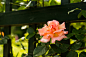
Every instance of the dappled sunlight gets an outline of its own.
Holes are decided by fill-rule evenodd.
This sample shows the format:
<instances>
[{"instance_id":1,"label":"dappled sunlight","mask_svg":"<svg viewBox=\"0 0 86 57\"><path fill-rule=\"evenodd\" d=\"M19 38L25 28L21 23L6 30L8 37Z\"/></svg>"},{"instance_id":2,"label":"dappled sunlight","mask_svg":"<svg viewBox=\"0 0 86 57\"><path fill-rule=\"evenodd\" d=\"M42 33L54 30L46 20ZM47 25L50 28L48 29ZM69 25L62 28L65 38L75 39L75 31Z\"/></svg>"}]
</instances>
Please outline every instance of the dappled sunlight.
<instances>
[{"instance_id":1,"label":"dappled sunlight","mask_svg":"<svg viewBox=\"0 0 86 57\"><path fill-rule=\"evenodd\" d=\"M13 56L16 56L18 53L18 56L16 57L21 57L21 56L23 53L26 54L28 53L28 41L24 41L22 42L21 42L23 45L25 49L26 50L23 49L20 43L20 42L13 42L12 44ZM15 39L12 40L15 41Z\"/></svg>"},{"instance_id":2,"label":"dappled sunlight","mask_svg":"<svg viewBox=\"0 0 86 57\"><path fill-rule=\"evenodd\" d=\"M0 45L0 57L3 57L3 45Z\"/></svg>"}]
</instances>

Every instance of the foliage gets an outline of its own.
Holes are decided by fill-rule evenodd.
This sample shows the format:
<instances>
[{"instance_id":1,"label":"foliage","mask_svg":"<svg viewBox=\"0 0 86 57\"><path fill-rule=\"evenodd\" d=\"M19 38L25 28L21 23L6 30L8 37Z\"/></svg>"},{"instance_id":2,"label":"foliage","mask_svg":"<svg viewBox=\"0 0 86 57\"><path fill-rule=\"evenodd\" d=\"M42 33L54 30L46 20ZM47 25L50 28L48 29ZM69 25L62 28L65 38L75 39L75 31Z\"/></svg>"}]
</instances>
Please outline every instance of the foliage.
<instances>
[{"instance_id":1,"label":"foliage","mask_svg":"<svg viewBox=\"0 0 86 57\"><path fill-rule=\"evenodd\" d=\"M49 49L48 49L49 51L48 51L44 48L46 50L46 53L45 52L43 53L43 51L42 50L40 51L39 55L36 52L35 55L33 54L34 56L39 56L39 55L42 55L42 56L56 56L56 54L60 54L59 56L62 56L63 55L63 53L67 53L65 54L66 55L66 57L78 57L78 53L76 52L76 50L82 50L85 49L86 47L85 47L85 42L86 42L85 40L86 39L86 23L85 22L81 22L81 23L73 23L71 25L72 30L71 33L68 34L67 37L69 37L67 39L64 39L62 41L57 41L53 44L49 42L48 43L45 43L45 45L40 45L41 48L42 46L46 46L47 45L49 46ZM65 42L66 40L69 41L70 37L72 40L77 40L74 43L71 44L70 43L67 43ZM85 17L86 15L85 15L86 13L82 11L85 11L85 10L81 10L81 12L80 12L81 14L79 14L79 19L81 16L80 15L83 15ZM86 57L85 52L82 52L79 56L81 57ZM40 46L39 45L34 50L34 52L37 51L38 53L39 51L38 51L40 49L38 48ZM40 38L40 36L39 37ZM42 53L40 54L40 53ZM81 12L82 12L82 13ZM41 43L41 42L40 42ZM37 49L38 49L38 50ZM52 53L52 54L51 54ZM37 55L36 55L37 54ZM58 56L58 55L57 56ZM71 56L70 56L71 55Z\"/></svg>"},{"instance_id":2,"label":"foliage","mask_svg":"<svg viewBox=\"0 0 86 57\"><path fill-rule=\"evenodd\" d=\"M70 3L74 3L81 2L83 0L70 0Z\"/></svg>"},{"instance_id":3,"label":"foliage","mask_svg":"<svg viewBox=\"0 0 86 57\"><path fill-rule=\"evenodd\" d=\"M36 39L37 40L32 43L37 42L38 45L36 47L33 52L33 56L36 57L41 55L42 56L48 56L59 57L65 54L66 56L67 57L78 57L78 54L77 54L76 50L82 50L86 48L85 46L86 38L86 23L84 22L80 22L82 23L71 23L71 27L72 27L71 33L70 33L66 36L69 38L64 39L61 41L57 41L54 43L53 44L49 42L47 43L42 43L38 40L41 39L41 35L40 37L37 32L39 31L32 29L34 28L29 27L23 30L22 31L21 26L19 27L15 27L13 31L11 32L14 34L19 35L17 36L19 37L16 41L14 36L12 37L8 35L9 36L4 36L4 38L1 34L0 40L0 44L6 44L8 39L12 39L12 45L13 47L17 47L17 49L15 48L13 48L14 51L12 51L16 53L13 53L17 55L15 56L18 57L18 56L21 52L15 52L16 49L18 51L18 50L22 50L23 53L22 53L21 57L25 56L28 57L33 57L30 55L25 54L27 53L27 48L25 48L25 46L24 42L28 42L27 40L28 38L28 40L34 36L35 36ZM11 4L13 5L12 8L13 11L18 10L24 10L28 8L33 6L33 4L29 2L31 1L29 0L13 0L13 2ZM60 5L61 3L61 1L59 2L55 0L51 0L47 1L47 0L44 1L44 6L43 4L43 0L34 0L32 1L37 1L37 5L34 6L43 7L47 6ZM75 10L79 10L82 11L78 14L78 18L82 18L80 17L83 16L86 18L86 11L84 10L79 9L75 9ZM4 12L5 10L5 4L0 3L0 12ZM79 56L82 57L86 57L86 56L85 52L82 52ZM81 0L72 0L71 3L81 2ZM70 44L69 40L71 40L69 39L76 40L73 44ZM39 28L43 26L43 25L44 24L40 25L40 24L36 27ZM0 0L0 2L4 2L6 1L2 1ZM24 37L26 38L22 39L23 35ZM30 5L27 4L30 3ZM25 6L29 5L28 6L28 7ZM27 35L24 34L26 33ZM69 43L66 43L67 42Z\"/></svg>"}]
</instances>

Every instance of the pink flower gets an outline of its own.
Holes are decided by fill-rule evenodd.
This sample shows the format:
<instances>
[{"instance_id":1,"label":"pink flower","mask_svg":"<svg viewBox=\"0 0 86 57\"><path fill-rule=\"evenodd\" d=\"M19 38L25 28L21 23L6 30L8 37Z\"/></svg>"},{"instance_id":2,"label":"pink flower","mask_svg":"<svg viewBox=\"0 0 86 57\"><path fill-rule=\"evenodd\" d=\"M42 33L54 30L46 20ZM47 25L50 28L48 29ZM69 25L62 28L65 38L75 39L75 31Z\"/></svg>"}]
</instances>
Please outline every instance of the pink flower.
<instances>
[{"instance_id":1,"label":"pink flower","mask_svg":"<svg viewBox=\"0 0 86 57\"><path fill-rule=\"evenodd\" d=\"M19 35L15 35L15 40L18 40L19 37L17 36Z\"/></svg>"},{"instance_id":2,"label":"pink flower","mask_svg":"<svg viewBox=\"0 0 86 57\"><path fill-rule=\"evenodd\" d=\"M58 41L60 41L64 38L68 38L64 35L69 33L67 32L69 31L64 31L65 28L66 30L65 26L65 22L64 22L61 24L59 24L59 22L55 20L51 21L48 21L47 23L48 25L45 24L43 28L39 29L38 29L40 36L43 36L41 40L39 41L46 43L50 41L50 37L51 39L52 44L53 43L57 40Z\"/></svg>"}]
</instances>

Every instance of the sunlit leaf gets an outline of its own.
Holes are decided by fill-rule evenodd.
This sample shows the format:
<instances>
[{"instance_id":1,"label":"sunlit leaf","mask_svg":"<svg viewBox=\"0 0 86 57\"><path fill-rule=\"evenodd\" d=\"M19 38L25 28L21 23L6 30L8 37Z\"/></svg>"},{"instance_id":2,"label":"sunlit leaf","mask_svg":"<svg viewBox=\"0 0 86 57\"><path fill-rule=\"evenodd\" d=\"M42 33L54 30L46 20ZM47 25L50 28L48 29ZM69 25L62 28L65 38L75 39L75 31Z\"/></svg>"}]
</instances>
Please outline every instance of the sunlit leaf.
<instances>
[{"instance_id":1,"label":"sunlit leaf","mask_svg":"<svg viewBox=\"0 0 86 57\"><path fill-rule=\"evenodd\" d=\"M78 18L80 18L82 15L82 11L78 14Z\"/></svg>"},{"instance_id":2,"label":"sunlit leaf","mask_svg":"<svg viewBox=\"0 0 86 57\"><path fill-rule=\"evenodd\" d=\"M76 3L81 2L81 0L70 0L71 3Z\"/></svg>"},{"instance_id":3,"label":"sunlit leaf","mask_svg":"<svg viewBox=\"0 0 86 57\"><path fill-rule=\"evenodd\" d=\"M50 3L48 2L44 2L44 6L50 6Z\"/></svg>"},{"instance_id":4,"label":"sunlit leaf","mask_svg":"<svg viewBox=\"0 0 86 57\"><path fill-rule=\"evenodd\" d=\"M52 0L50 4L51 6L54 5L58 5L58 3L54 0Z\"/></svg>"},{"instance_id":5,"label":"sunlit leaf","mask_svg":"<svg viewBox=\"0 0 86 57\"><path fill-rule=\"evenodd\" d=\"M16 56L17 57L19 53L19 51Z\"/></svg>"},{"instance_id":6,"label":"sunlit leaf","mask_svg":"<svg viewBox=\"0 0 86 57\"><path fill-rule=\"evenodd\" d=\"M20 10L24 10L25 8L25 6L21 6L17 9Z\"/></svg>"},{"instance_id":7,"label":"sunlit leaf","mask_svg":"<svg viewBox=\"0 0 86 57\"><path fill-rule=\"evenodd\" d=\"M39 1L37 0L31 0L34 1Z\"/></svg>"},{"instance_id":8,"label":"sunlit leaf","mask_svg":"<svg viewBox=\"0 0 86 57\"><path fill-rule=\"evenodd\" d=\"M25 49L25 48L23 44L21 42L21 45L23 49L24 51Z\"/></svg>"}]
</instances>

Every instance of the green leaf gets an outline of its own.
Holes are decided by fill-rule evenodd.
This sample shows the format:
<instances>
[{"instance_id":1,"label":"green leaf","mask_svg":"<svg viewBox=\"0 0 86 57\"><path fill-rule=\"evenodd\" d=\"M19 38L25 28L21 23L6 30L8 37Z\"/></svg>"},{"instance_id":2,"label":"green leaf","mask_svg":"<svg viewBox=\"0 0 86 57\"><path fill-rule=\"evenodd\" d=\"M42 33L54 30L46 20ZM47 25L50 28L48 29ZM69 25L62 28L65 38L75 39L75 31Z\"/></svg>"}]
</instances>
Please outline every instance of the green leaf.
<instances>
[{"instance_id":1,"label":"green leaf","mask_svg":"<svg viewBox=\"0 0 86 57\"><path fill-rule=\"evenodd\" d=\"M66 36L68 37L63 39L66 40L67 40L71 38L74 34L75 33L70 33Z\"/></svg>"},{"instance_id":2,"label":"green leaf","mask_svg":"<svg viewBox=\"0 0 86 57\"><path fill-rule=\"evenodd\" d=\"M81 42L77 42L79 43L75 43L71 46L71 50L76 50L80 48L82 44Z\"/></svg>"},{"instance_id":3,"label":"green leaf","mask_svg":"<svg viewBox=\"0 0 86 57\"><path fill-rule=\"evenodd\" d=\"M61 52L63 53L67 51L69 49L66 49L70 46L67 44L63 44L61 45L60 46Z\"/></svg>"},{"instance_id":4,"label":"green leaf","mask_svg":"<svg viewBox=\"0 0 86 57\"><path fill-rule=\"evenodd\" d=\"M17 27L14 26L12 30L12 32L14 35L18 35L19 38L23 37L26 32L26 29L21 29L21 26L15 26Z\"/></svg>"},{"instance_id":5,"label":"green leaf","mask_svg":"<svg viewBox=\"0 0 86 57\"><path fill-rule=\"evenodd\" d=\"M24 57L26 54L23 53L21 56L22 57Z\"/></svg>"},{"instance_id":6,"label":"green leaf","mask_svg":"<svg viewBox=\"0 0 86 57\"><path fill-rule=\"evenodd\" d=\"M67 55L66 57L78 57L78 56L77 52L73 51L70 51Z\"/></svg>"},{"instance_id":7,"label":"green leaf","mask_svg":"<svg viewBox=\"0 0 86 57\"><path fill-rule=\"evenodd\" d=\"M61 53L61 49L54 44L49 45L51 46L51 47L55 52L60 54Z\"/></svg>"},{"instance_id":8,"label":"green leaf","mask_svg":"<svg viewBox=\"0 0 86 57\"><path fill-rule=\"evenodd\" d=\"M19 51L16 56L17 57L19 53Z\"/></svg>"},{"instance_id":9,"label":"green leaf","mask_svg":"<svg viewBox=\"0 0 86 57\"><path fill-rule=\"evenodd\" d=\"M85 34L86 33L86 29L82 29L82 32L81 33Z\"/></svg>"},{"instance_id":10,"label":"green leaf","mask_svg":"<svg viewBox=\"0 0 86 57\"><path fill-rule=\"evenodd\" d=\"M27 32L30 34L25 38L28 39L29 39L35 35L35 32L33 28L29 27L27 30Z\"/></svg>"},{"instance_id":11,"label":"green leaf","mask_svg":"<svg viewBox=\"0 0 86 57\"><path fill-rule=\"evenodd\" d=\"M50 3L48 2L44 2L44 6L50 6Z\"/></svg>"},{"instance_id":12,"label":"green leaf","mask_svg":"<svg viewBox=\"0 0 86 57\"><path fill-rule=\"evenodd\" d=\"M83 25L79 22L80 23L71 23L72 26L76 29L77 29L75 32L79 30L82 26Z\"/></svg>"},{"instance_id":13,"label":"green leaf","mask_svg":"<svg viewBox=\"0 0 86 57\"><path fill-rule=\"evenodd\" d=\"M3 36L5 37L0 37L3 39L9 39L9 36Z\"/></svg>"},{"instance_id":14,"label":"green leaf","mask_svg":"<svg viewBox=\"0 0 86 57\"><path fill-rule=\"evenodd\" d=\"M30 34L25 38L28 39L29 39L35 35L35 33L31 34Z\"/></svg>"},{"instance_id":15,"label":"green leaf","mask_svg":"<svg viewBox=\"0 0 86 57\"><path fill-rule=\"evenodd\" d=\"M47 56L51 56L56 53L55 52L53 49L50 49L47 55Z\"/></svg>"},{"instance_id":16,"label":"green leaf","mask_svg":"<svg viewBox=\"0 0 86 57\"><path fill-rule=\"evenodd\" d=\"M0 40L0 44L6 44L7 43L7 39L4 39L4 38Z\"/></svg>"},{"instance_id":17,"label":"green leaf","mask_svg":"<svg viewBox=\"0 0 86 57\"><path fill-rule=\"evenodd\" d=\"M55 55L54 57L59 57L59 55Z\"/></svg>"},{"instance_id":18,"label":"green leaf","mask_svg":"<svg viewBox=\"0 0 86 57\"><path fill-rule=\"evenodd\" d=\"M39 1L37 0L31 0L34 1Z\"/></svg>"},{"instance_id":19,"label":"green leaf","mask_svg":"<svg viewBox=\"0 0 86 57\"><path fill-rule=\"evenodd\" d=\"M29 27L27 30L28 33L31 34L35 32L33 28Z\"/></svg>"},{"instance_id":20,"label":"green leaf","mask_svg":"<svg viewBox=\"0 0 86 57\"><path fill-rule=\"evenodd\" d=\"M82 15L82 11L78 14L78 18L80 18Z\"/></svg>"},{"instance_id":21,"label":"green leaf","mask_svg":"<svg viewBox=\"0 0 86 57\"><path fill-rule=\"evenodd\" d=\"M72 32L73 34L77 34L81 32L80 30L73 29Z\"/></svg>"},{"instance_id":22,"label":"green leaf","mask_svg":"<svg viewBox=\"0 0 86 57\"><path fill-rule=\"evenodd\" d=\"M49 46L39 46L35 48L33 52L34 57L35 56L39 56L47 52L49 48Z\"/></svg>"},{"instance_id":23,"label":"green leaf","mask_svg":"<svg viewBox=\"0 0 86 57\"><path fill-rule=\"evenodd\" d=\"M80 34L74 36L79 40L83 40L84 39L84 35Z\"/></svg>"},{"instance_id":24,"label":"green leaf","mask_svg":"<svg viewBox=\"0 0 86 57\"><path fill-rule=\"evenodd\" d=\"M33 57L29 55L27 56L25 57Z\"/></svg>"},{"instance_id":25,"label":"green leaf","mask_svg":"<svg viewBox=\"0 0 86 57\"><path fill-rule=\"evenodd\" d=\"M82 10L82 14L86 19L86 11L84 10Z\"/></svg>"},{"instance_id":26,"label":"green leaf","mask_svg":"<svg viewBox=\"0 0 86 57\"><path fill-rule=\"evenodd\" d=\"M56 5L60 4L58 3L54 0L52 0L50 4L51 6Z\"/></svg>"},{"instance_id":27,"label":"green leaf","mask_svg":"<svg viewBox=\"0 0 86 57\"><path fill-rule=\"evenodd\" d=\"M81 52L79 56L80 57L86 57L86 52Z\"/></svg>"},{"instance_id":28,"label":"green leaf","mask_svg":"<svg viewBox=\"0 0 86 57\"><path fill-rule=\"evenodd\" d=\"M17 9L20 10L24 10L25 8L25 6L21 6Z\"/></svg>"}]
</instances>

